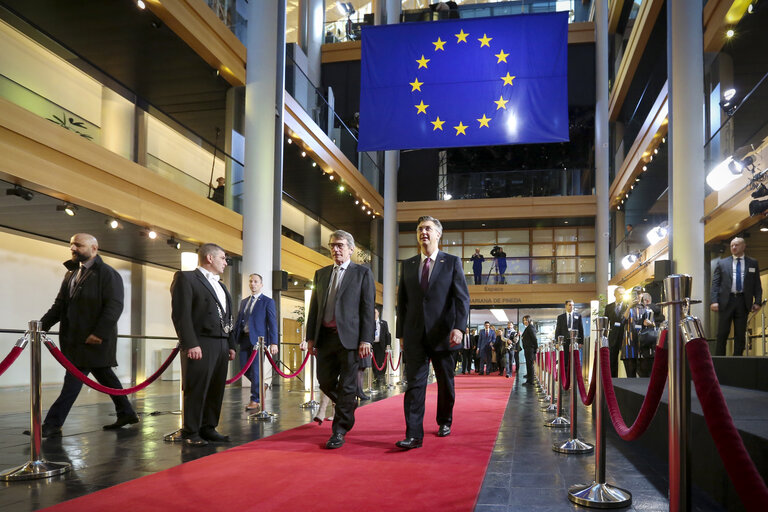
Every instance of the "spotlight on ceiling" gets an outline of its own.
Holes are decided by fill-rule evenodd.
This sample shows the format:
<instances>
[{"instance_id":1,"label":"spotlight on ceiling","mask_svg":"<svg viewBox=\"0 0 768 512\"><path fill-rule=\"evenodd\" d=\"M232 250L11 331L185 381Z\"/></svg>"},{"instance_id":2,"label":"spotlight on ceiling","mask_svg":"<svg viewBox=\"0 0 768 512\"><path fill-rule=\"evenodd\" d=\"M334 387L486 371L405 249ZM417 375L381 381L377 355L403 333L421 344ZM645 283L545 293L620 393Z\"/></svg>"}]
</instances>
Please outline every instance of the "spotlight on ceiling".
<instances>
[{"instance_id":1,"label":"spotlight on ceiling","mask_svg":"<svg viewBox=\"0 0 768 512\"><path fill-rule=\"evenodd\" d=\"M293 283L294 286L298 286L299 282L296 280L294 280Z\"/></svg>"},{"instance_id":2,"label":"spotlight on ceiling","mask_svg":"<svg viewBox=\"0 0 768 512\"><path fill-rule=\"evenodd\" d=\"M735 99L736 90L732 88L726 90L723 94L722 98L719 103L720 107L726 114L729 117L733 116L738 107L738 104Z\"/></svg>"},{"instance_id":3,"label":"spotlight on ceiling","mask_svg":"<svg viewBox=\"0 0 768 512\"><path fill-rule=\"evenodd\" d=\"M345 190L345 186L342 184L341 183L338 187L339 192L343 192Z\"/></svg>"},{"instance_id":4,"label":"spotlight on ceiling","mask_svg":"<svg viewBox=\"0 0 768 512\"><path fill-rule=\"evenodd\" d=\"M167 240L167 244L170 246L174 247L175 249L180 250L181 248L181 243L173 237L172 237Z\"/></svg>"},{"instance_id":5,"label":"spotlight on ceiling","mask_svg":"<svg viewBox=\"0 0 768 512\"><path fill-rule=\"evenodd\" d=\"M112 218L114 219L109 219L105 222L108 227L114 230L115 228L116 230L119 226L119 222L116 219Z\"/></svg>"},{"instance_id":6,"label":"spotlight on ceiling","mask_svg":"<svg viewBox=\"0 0 768 512\"><path fill-rule=\"evenodd\" d=\"M653 228L646 234L646 238L647 238L651 245L655 244L664 239L668 235L668 230L667 223L663 222L662 224Z\"/></svg>"},{"instance_id":7,"label":"spotlight on ceiling","mask_svg":"<svg viewBox=\"0 0 768 512\"><path fill-rule=\"evenodd\" d=\"M735 35L735 31L732 29L728 29L726 32L726 36L727 38L731 38Z\"/></svg>"},{"instance_id":8,"label":"spotlight on ceiling","mask_svg":"<svg viewBox=\"0 0 768 512\"><path fill-rule=\"evenodd\" d=\"M66 203L62 205L59 205L56 207L57 211L62 211L68 215L69 216L75 216L77 213L78 208L74 205L69 203Z\"/></svg>"},{"instance_id":9,"label":"spotlight on ceiling","mask_svg":"<svg viewBox=\"0 0 768 512\"><path fill-rule=\"evenodd\" d=\"M154 230L149 230L147 233L147 237L152 240L154 240L156 239L158 235L157 234Z\"/></svg>"},{"instance_id":10,"label":"spotlight on ceiling","mask_svg":"<svg viewBox=\"0 0 768 512\"><path fill-rule=\"evenodd\" d=\"M292 144L292 142L293 142L291 138L288 138L287 140L288 144Z\"/></svg>"},{"instance_id":11,"label":"spotlight on ceiling","mask_svg":"<svg viewBox=\"0 0 768 512\"><path fill-rule=\"evenodd\" d=\"M452 199L452 195L449 193L445 193L443 197L444 200L448 200Z\"/></svg>"},{"instance_id":12,"label":"spotlight on ceiling","mask_svg":"<svg viewBox=\"0 0 768 512\"><path fill-rule=\"evenodd\" d=\"M15 185L14 187L6 190L6 195L15 196L19 197L27 201L33 200L34 194L32 191L25 189L19 185Z\"/></svg>"},{"instance_id":13,"label":"spotlight on ceiling","mask_svg":"<svg viewBox=\"0 0 768 512\"><path fill-rule=\"evenodd\" d=\"M632 253L626 255L621 261L622 267L625 269L629 269L636 262L640 259L640 252Z\"/></svg>"},{"instance_id":14,"label":"spotlight on ceiling","mask_svg":"<svg viewBox=\"0 0 768 512\"><path fill-rule=\"evenodd\" d=\"M146 7L145 2L142 0L137 0L137 2L136 3L138 8L144 10Z\"/></svg>"},{"instance_id":15,"label":"spotlight on ceiling","mask_svg":"<svg viewBox=\"0 0 768 512\"><path fill-rule=\"evenodd\" d=\"M727 185L743 173L744 168L751 163L751 157L747 157L745 160L735 161L733 156L729 156L710 171L706 178L706 182L713 190L718 191L723 189ZM749 163L745 165L746 159L750 159Z\"/></svg>"}]
</instances>

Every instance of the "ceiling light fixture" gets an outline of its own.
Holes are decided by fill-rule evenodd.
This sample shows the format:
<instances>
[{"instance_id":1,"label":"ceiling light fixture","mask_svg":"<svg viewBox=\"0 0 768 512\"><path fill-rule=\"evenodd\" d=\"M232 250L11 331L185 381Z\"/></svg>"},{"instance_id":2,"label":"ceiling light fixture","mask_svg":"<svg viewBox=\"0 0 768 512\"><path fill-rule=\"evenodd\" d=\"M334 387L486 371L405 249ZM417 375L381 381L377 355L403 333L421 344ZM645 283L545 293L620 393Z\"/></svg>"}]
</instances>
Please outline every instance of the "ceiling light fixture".
<instances>
[{"instance_id":1,"label":"ceiling light fixture","mask_svg":"<svg viewBox=\"0 0 768 512\"><path fill-rule=\"evenodd\" d=\"M149 230L147 233L147 237L152 240L156 239L158 235L157 234L154 230Z\"/></svg>"},{"instance_id":2,"label":"ceiling light fixture","mask_svg":"<svg viewBox=\"0 0 768 512\"><path fill-rule=\"evenodd\" d=\"M25 189L19 185L14 185L14 187L6 190L6 195L17 196L27 201L33 200L34 194L32 191Z\"/></svg>"},{"instance_id":3,"label":"ceiling light fixture","mask_svg":"<svg viewBox=\"0 0 768 512\"><path fill-rule=\"evenodd\" d=\"M505 311L502 309L490 309L491 314L495 317L498 322L506 323L510 322L507 316Z\"/></svg>"},{"instance_id":4,"label":"ceiling light fixture","mask_svg":"<svg viewBox=\"0 0 768 512\"><path fill-rule=\"evenodd\" d=\"M115 219L108 219L106 222L107 226L111 228L112 229L117 229L119 226L119 222Z\"/></svg>"},{"instance_id":5,"label":"ceiling light fixture","mask_svg":"<svg viewBox=\"0 0 768 512\"><path fill-rule=\"evenodd\" d=\"M168 245L173 247L178 250L181 248L181 243L173 237L172 237L167 240Z\"/></svg>"},{"instance_id":6,"label":"ceiling light fixture","mask_svg":"<svg viewBox=\"0 0 768 512\"><path fill-rule=\"evenodd\" d=\"M57 211L62 211L69 216L75 216L77 213L78 207L70 203L66 203L62 205L59 205L56 207Z\"/></svg>"},{"instance_id":7,"label":"ceiling light fixture","mask_svg":"<svg viewBox=\"0 0 768 512\"><path fill-rule=\"evenodd\" d=\"M138 8L144 10L146 7L145 2L142 0L137 0L137 2L136 3Z\"/></svg>"}]
</instances>

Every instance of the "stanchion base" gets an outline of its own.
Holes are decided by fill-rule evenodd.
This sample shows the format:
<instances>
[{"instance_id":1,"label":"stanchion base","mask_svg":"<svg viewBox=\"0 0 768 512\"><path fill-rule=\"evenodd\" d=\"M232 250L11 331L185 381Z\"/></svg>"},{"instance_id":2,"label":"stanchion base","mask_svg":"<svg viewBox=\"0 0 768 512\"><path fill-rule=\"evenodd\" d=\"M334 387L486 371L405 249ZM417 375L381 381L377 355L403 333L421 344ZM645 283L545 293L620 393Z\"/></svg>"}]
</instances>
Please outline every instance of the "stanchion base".
<instances>
[{"instance_id":1,"label":"stanchion base","mask_svg":"<svg viewBox=\"0 0 768 512\"><path fill-rule=\"evenodd\" d=\"M547 427L558 428L563 428L570 427L570 421L563 417L557 417L550 421L545 421L543 425Z\"/></svg>"},{"instance_id":2,"label":"stanchion base","mask_svg":"<svg viewBox=\"0 0 768 512\"><path fill-rule=\"evenodd\" d=\"M555 452L567 454L586 454L594 451L594 446L579 439L575 438L576 439L570 439L562 444L554 443L553 448Z\"/></svg>"},{"instance_id":3,"label":"stanchion base","mask_svg":"<svg viewBox=\"0 0 768 512\"><path fill-rule=\"evenodd\" d=\"M542 393L540 397L539 395L538 401L542 403L551 401L550 397L542 392L539 393Z\"/></svg>"},{"instance_id":4,"label":"stanchion base","mask_svg":"<svg viewBox=\"0 0 768 512\"><path fill-rule=\"evenodd\" d=\"M598 483L593 481L590 485L575 485L570 487L568 498L572 502L582 506L594 508L621 508L631 505L632 501L632 496L630 492L626 490L604 483Z\"/></svg>"},{"instance_id":5,"label":"stanchion base","mask_svg":"<svg viewBox=\"0 0 768 512\"><path fill-rule=\"evenodd\" d=\"M314 408L319 407L319 402L318 402L314 400L311 400L300 404L301 409L302 408Z\"/></svg>"},{"instance_id":6,"label":"stanchion base","mask_svg":"<svg viewBox=\"0 0 768 512\"><path fill-rule=\"evenodd\" d=\"M372 387L364 391L364 393L371 396L376 396L380 394L382 392L381 391L375 388Z\"/></svg>"},{"instance_id":7,"label":"stanchion base","mask_svg":"<svg viewBox=\"0 0 768 512\"><path fill-rule=\"evenodd\" d=\"M65 473L71 469L71 464L60 462L51 462L44 460L38 460L36 461L30 461L20 466L3 471L0 475L0 481L12 481L27 480L53 477Z\"/></svg>"},{"instance_id":8,"label":"stanchion base","mask_svg":"<svg viewBox=\"0 0 768 512\"><path fill-rule=\"evenodd\" d=\"M260 421L272 421L277 418L277 414L265 411L261 411L261 412L253 414L247 418Z\"/></svg>"},{"instance_id":9,"label":"stanchion base","mask_svg":"<svg viewBox=\"0 0 768 512\"><path fill-rule=\"evenodd\" d=\"M180 429L176 431L165 435L163 438L164 441L172 443L183 442L184 440L181 429Z\"/></svg>"},{"instance_id":10,"label":"stanchion base","mask_svg":"<svg viewBox=\"0 0 768 512\"><path fill-rule=\"evenodd\" d=\"M556 413L557 411L557 405L555 404L550 404L543 408L542 407L542 411L545 412L552 413Z\"/></svg>"}]
</instances>

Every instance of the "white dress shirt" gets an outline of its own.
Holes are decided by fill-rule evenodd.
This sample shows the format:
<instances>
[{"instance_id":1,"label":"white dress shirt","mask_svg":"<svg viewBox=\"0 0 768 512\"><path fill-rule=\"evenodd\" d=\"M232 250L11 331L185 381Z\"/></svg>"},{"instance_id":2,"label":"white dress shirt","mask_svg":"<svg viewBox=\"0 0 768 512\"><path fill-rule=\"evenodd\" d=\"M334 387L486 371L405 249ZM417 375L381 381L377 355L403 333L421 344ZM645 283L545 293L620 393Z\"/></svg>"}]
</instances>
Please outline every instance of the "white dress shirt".
<instances>
[{"instance_id":1,"label":"white dress shirt","mask_svg":"<svg viewBox=\"0 0 768 512\"><path fill-rule=\"evenodd\" d=\"M427 256L420 252L420 263L418 271L418 277L420 281L421 278L423 267L427 258L431 259L429 270L429 279L431 279L431 275L435 267L438 250L435 250L431 255Z\"/></svg>"},{"instance_id":2,"label":"white dress shirt","mask_svg":"<svg viewBox=\"0 0 768 512\"><path fill-rule=\"evenodd\" d=\"M227 304L226 295L222 286L220 280L219 276L201 267L198 267L197 270L201 272L211 285L221 306L224 313L228 312L227 311Z\"/></svg>"}]
</instances>

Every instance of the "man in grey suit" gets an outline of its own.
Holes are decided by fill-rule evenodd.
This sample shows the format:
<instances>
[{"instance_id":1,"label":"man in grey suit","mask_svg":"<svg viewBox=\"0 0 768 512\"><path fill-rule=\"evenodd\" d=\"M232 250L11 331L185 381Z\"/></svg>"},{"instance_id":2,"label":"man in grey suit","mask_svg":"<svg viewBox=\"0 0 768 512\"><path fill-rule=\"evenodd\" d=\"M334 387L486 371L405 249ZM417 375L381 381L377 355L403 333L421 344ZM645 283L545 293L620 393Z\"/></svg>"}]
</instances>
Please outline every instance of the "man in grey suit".
<instances>
[{"instance_id":1,"label":"man in grey suit","mask_svg":"<svg viewBox=\"0 0 768 512\"><path fill-rule=\"evenodd\" d=\"M320 389L336 404L332 428L332 435L325 445L329 450L339 448L344 444L346 433L351 430L355 422L354 413L356 405L357 378L359 359L372 355L372 344L375 334L374 312L375 302L375 284L373 274L370 268L352 263L350 259L355 247L354 237L346 231L338 230L331 234L329 244L334 264L317 270L314 277L314 287L310 301L306 327L308 351L317 356L317 372Z\"/></svg>"},{"instance_id":2,"label":"man in grey suit","mask_svg":"<svg viewBox=\"0 0 768 512\"><path fill-rule=\"evenodd\" d=\"M437 437L449 436L451 432L453 406L455 401L453 352L460 350L462 346L462 334L467 326L469 310L469 294L460 258L438 250L438 242L442 234L442 225L436 218L424 216L418 220L416 235L420 248L420 254L403 262L398 291L396 336L404 342L406 377L408 384L404 399L404 410L406 425L406 438L396 443L399 448L407 450L422 446L424 433L423 420L425 409L426 389L430 359L434 369L438 390L436 422L439 426Z\"/></svg>"},{"instance_id":3,"label":"man in grey suit","mask_svg":"<svg viewBox=\"0 0 768 512\"><path fill-rule=\"evenodd\" d=\"M743 238L736 237L730 242L731 257L720 259L717 263L713 273L711 291L711 310L719 313L716 352L717 356L725 356L727 339L733 323L734 335L734 356L740 356L744 353L747 316L750 311L758 311L762 302L762 290L759 269L757 261L744 255L746 244Z\"/></svg>"}]
</instances>

